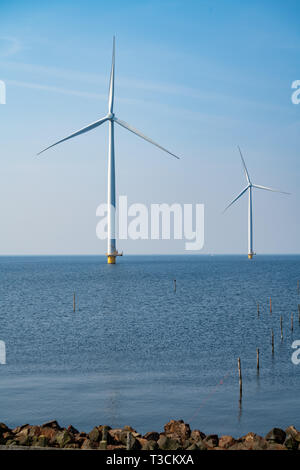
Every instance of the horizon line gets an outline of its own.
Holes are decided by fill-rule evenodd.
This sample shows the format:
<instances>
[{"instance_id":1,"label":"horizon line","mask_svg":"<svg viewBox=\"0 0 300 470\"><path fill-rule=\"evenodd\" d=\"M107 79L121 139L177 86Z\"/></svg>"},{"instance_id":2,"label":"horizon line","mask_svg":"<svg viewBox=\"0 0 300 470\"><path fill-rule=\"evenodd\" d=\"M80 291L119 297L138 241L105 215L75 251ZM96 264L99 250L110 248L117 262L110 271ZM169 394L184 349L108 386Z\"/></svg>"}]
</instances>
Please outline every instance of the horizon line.
<instances>
[{"instance_id":1,"label":"horizon line","mask_svg":"<svg viewBox=\"0 0 300 470\"><path fill-rule=\"evenodd\" d=\"M245 253L127 253L124 257L137 256L211 256L209 257L218 256L244 256L246 257ZM56 254L50 253L40 254L36 253L28 254L0 254L0 258L3 257L41 257L45 256L50 257L67 257L65 256L74 257L78 257L82 256L86 257L90 256L91 257L97 256L101 257L105 257L105 254L94 253L80 253L82 254L68 253ZM300 256L300 252L294 253L285 253L260 253L256 256L260 257L261 256Z\"/></svg>"}]
</instances>

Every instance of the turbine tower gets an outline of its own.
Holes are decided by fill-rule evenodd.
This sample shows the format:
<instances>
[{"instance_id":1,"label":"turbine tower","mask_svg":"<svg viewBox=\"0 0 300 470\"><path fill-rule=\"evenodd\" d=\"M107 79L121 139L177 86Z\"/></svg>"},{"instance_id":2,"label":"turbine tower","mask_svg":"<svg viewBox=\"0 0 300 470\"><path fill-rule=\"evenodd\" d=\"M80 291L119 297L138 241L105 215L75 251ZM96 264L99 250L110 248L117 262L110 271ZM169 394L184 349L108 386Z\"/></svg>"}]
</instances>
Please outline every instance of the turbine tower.
<instances>
[{"instance_id":1,"label":"turbine tower","mask_svg":"<svg viewBox=\"0 0 300 470\"><path fill-rule=\"evenodd\" d=\"M269 191L282 193L285 194L290 194L288 193L264 186L258 185L252 183L241 151L240 147L238 147L242 162L247 182L247 186L241 192L225 209L224 212L238 200L242 196L249 190L248 197L248 255L248 259L252 259L255 254L253 250L253 213L252 198L253 188L261 189Z\"/></svg>"},{"instance_id":2,"label":"turbine tower","mask_svg":"<svg viewBox=\"0 0 300 470\"><path fill-rule=\"evenodd\" d=\"M115 70L115 36L113 39L113 47L112 62L110 78L108 102L108 114L104 117L73 133L49 146L36 155L39 155L52 147L72 138L85 133L99 126L108 121L109 125L109 139L108 162L108 213L107 217L108 223L108 237L107 258L108 264L115 264L117 256L122 256L122 253L118 252L116 247L115 224L116 198L115 171L114 131L114 125L115 123L140 137L176 158L180 158L174 154L155 142L127 123L117 118L114 113L114 92Z\"/></svg>"}]
</instances>

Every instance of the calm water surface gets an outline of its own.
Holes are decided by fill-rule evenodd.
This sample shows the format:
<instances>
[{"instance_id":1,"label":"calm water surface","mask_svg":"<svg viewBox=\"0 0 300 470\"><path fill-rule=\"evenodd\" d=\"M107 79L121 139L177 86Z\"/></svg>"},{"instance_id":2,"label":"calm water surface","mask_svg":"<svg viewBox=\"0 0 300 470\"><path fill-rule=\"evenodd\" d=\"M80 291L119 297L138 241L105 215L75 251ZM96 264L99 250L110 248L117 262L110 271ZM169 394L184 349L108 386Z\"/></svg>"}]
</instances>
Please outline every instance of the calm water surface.
<instances>
[{"instance_id":1,"label":"calm water surface","mask_svg":"<svg viewBox=\"0 0 300 470\"><path fill-rule=\"evenodd\" d=\"M224 433L238 436L249 431L264 433L274 426L284 427L293 424L300 429L300 367L291 362L293 340L300 339L300 329L297 306L300 300L297 290L297 281L300 277L300 256L258 256L251 263L243 256L126 256L115 266L107 266L104 257L0 257L0 340L6 341L7 365L0 365L0 420L11 426L25 423L38 424L50 419L57 419L61 425L72 424L81 430L88 430L99 423L118 427L128 424L143 432L154 429L159 431L169 419L183 419L206 433ZM244 393L240 409L236 358L240 356L242 361ZM261 350L261 368L259 377L256 372L256 347ZM285 340L280 342L280 314L283 318ZM275 333L275 356L271 352L271 328ZM73 291L77 297L77 311L73 312ZM273 313L268 312L270 295L273 302ZM290 327L292 311L294 315L294 333ZM257 301L260 305L261 317L257 317ZM177 292L172 288L175 277L177 281Z\"/></svg>"}]
</instances>

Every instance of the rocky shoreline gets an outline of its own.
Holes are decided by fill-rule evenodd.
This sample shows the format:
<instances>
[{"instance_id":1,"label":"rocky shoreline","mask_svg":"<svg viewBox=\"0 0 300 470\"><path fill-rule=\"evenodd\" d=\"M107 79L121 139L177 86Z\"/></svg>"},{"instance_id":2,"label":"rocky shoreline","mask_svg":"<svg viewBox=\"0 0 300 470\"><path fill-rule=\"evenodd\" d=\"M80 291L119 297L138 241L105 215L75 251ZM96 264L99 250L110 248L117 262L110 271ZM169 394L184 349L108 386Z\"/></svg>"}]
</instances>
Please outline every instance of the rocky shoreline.
<instances>
[{"instance_id":1,"label":"rocky shoreline","mask_svg":"<svg viewBox=\"0 0 300 470\"><path fill-rule=\"evenodd\" d=\"M142 435L129 426L123 428L114 429L104 425L94 427L89 433L80 432L72 426L65 428L60 427L57 421L50 421L41 425L24 425L11 429L3 423L0 423L0 446L8 448L20 447L94 450L143 450L147 451L174 450L200 451L205 450L300 450L300 432L293 425L284 430L275 427L263 437L251 432L240 438L236 439L230 436L206 435L199 430L191 430L189 424L179 421L172 420L164 426L164 432L152 431Z\"/></svg>"}]
</instances>

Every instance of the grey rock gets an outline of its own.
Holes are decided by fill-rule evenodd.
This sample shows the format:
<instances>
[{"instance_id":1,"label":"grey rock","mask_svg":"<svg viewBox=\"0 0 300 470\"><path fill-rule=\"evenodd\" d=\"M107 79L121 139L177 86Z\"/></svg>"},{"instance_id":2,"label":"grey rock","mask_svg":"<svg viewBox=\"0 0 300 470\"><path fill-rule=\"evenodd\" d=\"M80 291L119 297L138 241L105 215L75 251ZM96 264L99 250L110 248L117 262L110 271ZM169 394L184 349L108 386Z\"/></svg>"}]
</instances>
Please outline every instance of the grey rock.
<instances>
[{"instance_id":1,"label":"grey rock","mask_svg":"<svg viewBox=\"0 0 300 470\"><path fill-rule=\"evenodd\" d=\"M199 451L199 447L198 447L195 443L191 445L185 450L192 451Z\"/></svg>"},{"instance_id":2,"label":"grey rock","mask_svg":"<svg viewBox=\"0 0 300 470\"><path fill-rule=\"evenodd\" d=\"M160 437L157 443L160 449L165 450L177 450L182 449L182 446L179 441L171 438L164 435L160 435Z\"/></svg>"},{"instance_id":3,"label":"grey rock","mask_svg":"<svg viewBox=\"0 0 300 470\"><path fill-rule=\"evenodd\" d=\"M193 430L191 433L191 439L195 442L200 441L204 439L205 439L206 435L202 432L199 430Z\"/></svg>"},{"instance_id":4,"label":"grey rock","mask_svg":"<svg viewBox=\"0 0 300 470\"><path fill-rule=\"evenodd\" d=\"M208 447L212 447L213 448L218 446L219 442L219 440L218 435L209 435L204 438L206 439L203 439L204 445L205 443Z\"/></svg>"},{"instance_id":5,"label":"grey rock","mask_svg":"<svg viewBox=\"0 0 300 470\"><path fill-rule=\"evenodd\" d=\"M69 425L67 429L68 432L74 435L80 434L79 433L79 431L71 425Z\"/></svg>"},{"instance_id":6,"label":"grey rock","mask_svg":"<svg viewBox=\"0 0 300 470\"><path fill-rule=\"evenodd\" d=\"M198 450L202 451L206 451L207 450L207 446L204 444L203 440L199 440L201 441L197 441L196 444L198 448Z\"/></svg>"},{"instance_id":7,"label":"grey rock","mask_svg":"<svg viewBox=\"0 0 300 470\"><path fill-rule=\"evenodd\" d=\"M148 440L146 444L142 447L142 450L146 450L150 451L157 450L158 448L158 443L154 440Z\"/></svg>"},{"instance_id":8,"label":"grey rock","mask_svg":"<svg viewBox=\"0 0 300 470\"><path fill-rule=\"evenodd\" d=\"M98 427L94 427L90 433L89 432L88 436L90 440L90 441L95 442L100 442L100 441L102 438L102 434L99 430Z\"/></svg>"},{"instance_id":9,"label":"grey rock","mask_svg":"<svg viewBox=\"0 0 300 470\"><path fill-rule=\"evenodd\" d=\"M153 432L148 432L143 436L145 440L146 439L150 441L156 441L156 442L158 441L160 436L158 432L152 431Z\"/></svg>"},{"instance_id":10,"label":"grey rock","mask_svg":"<svg viewBox=\"0 0 300 470\"><path fill-rule=\"evenodd\" d=\"M141 446L139 442L132 434L132 432L127 432L126 447L127 450L137 450L141 449Z\"/></svg>"},{"instance_id":11,"label":"grey rock","mask_svg":"<svg viewBox=\"0 0 300 470\"><path fill-rule=\"evenodd\" d=\"M265 438L268 442L272 442L280 444L283 444L286 438L286 432L279 428L274 428L270 431L269 431L265 437Z\"/></svg>"},{"instance_id":12,"label":"grey rock","mask_svg":"<svg viewBox=\"0 0 300 470\"><path fill-rule=\"evenodd\" d=\"M43 426L40 427L44 428L42 427L48 427L59 430L63 430L62 429L56 420L53 420L49 421L41 425Z\"/></svg>"},{"instance_id":13,"label":"grey rock","mask_svg":"<svg viewBox=\"0 0 300 470\"><path fill-rule=\"evenodd\" d=\"M300 445L293 437L293 436L288 434L284 442L285 447L289 450L297 450L299 445Z\"/></svg>"},{"instance_id":14,"label":"grey rock","mask_svg":"<svg viewBox=\"0 0 300 470\"><path fill-rule=\"evenodd\" d=\"M1 435L4 433L12 431L7 427L5 423L0 423L0 435Z\"/></svg>"},{"instance_id":15,"label":"grey rock","mask_svg":"<svg viewBox=\"0 0 300 470\"><path fill-rule=\"evenodd\" d=\"M293 426L289 426L285 431L287 435L291 435L294 439L296 441L299 443L300 443L300 432Z\"/></svg>"},{"instance_id":16,"label":"grey rock","mask_svg":"<svg viewBox=\"0 0 300 470\"><path fill-rule=\"evenodd\" d=\"M91 450L97 448L98 444L95 442L90 441L89 439L85 439L83 443L82 444L81 449L84 450Z\"/></svg>"},{"instance_id":17,"label":"grey rock","mask_svg":"<svg viewBox=\"0 0 300 470\"><path fill-rule=\"evenodd\" d=\"M60 431L56 434L55 439L56 442L59 446L61 448L65 447L65 446L70 444L73 442L73 438L68 431L64 430L62 431Z\"/></svg>"},{"instance_id":18,"label":"grey rock","mask_svg":"<svg viewBox=\"0 0 300 470\"><path fill-rule=\"evenodd\" d=\"M179 439L182 444L186 439L190 438L191 432L189 424L184 423L183 419L178 421L174 420L171 420L171 421L164 425L164 427L165 435L171 438L172 439Z\"/></svg>"}]
</instances>

